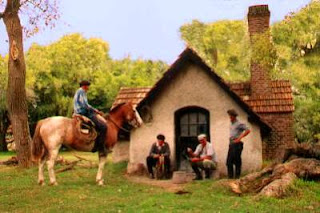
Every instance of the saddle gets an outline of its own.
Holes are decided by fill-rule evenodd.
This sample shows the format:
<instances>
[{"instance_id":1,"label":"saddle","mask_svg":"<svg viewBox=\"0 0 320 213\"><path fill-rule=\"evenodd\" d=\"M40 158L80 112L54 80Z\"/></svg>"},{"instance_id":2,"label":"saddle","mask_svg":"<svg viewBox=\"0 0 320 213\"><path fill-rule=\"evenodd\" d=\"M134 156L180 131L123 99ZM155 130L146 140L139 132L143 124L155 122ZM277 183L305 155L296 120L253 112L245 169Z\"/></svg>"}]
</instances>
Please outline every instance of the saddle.
<instances>
[{"instance_id":1,"label":"saddle","mask_svg":"<svg viewBox=\"0 0 320 213\"><path fill-rule=\"evenodd\" d=\"M97 134L97 132L95 128L95 124L87 117L79 114L73 114L72 119L73 117L74 123L74 135L78 138L80 139L87 144L89 144L96 140Z\"/></svg>"}]
</instances>

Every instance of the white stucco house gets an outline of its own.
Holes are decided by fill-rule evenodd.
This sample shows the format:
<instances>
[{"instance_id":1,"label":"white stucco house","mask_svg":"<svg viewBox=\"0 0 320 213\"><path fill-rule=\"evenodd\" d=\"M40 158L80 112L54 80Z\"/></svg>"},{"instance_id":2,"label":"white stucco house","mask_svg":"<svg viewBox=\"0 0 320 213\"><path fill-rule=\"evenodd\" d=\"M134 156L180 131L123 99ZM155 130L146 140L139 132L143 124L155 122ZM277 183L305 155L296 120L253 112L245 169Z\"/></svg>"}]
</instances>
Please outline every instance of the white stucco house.
<instances>
[{"instance_id":1,"label":"white stucco house","mask_svg":"<svg viewBox=\"0 0 320 213\"><path fill-rule=\"evenodd\" d=\"M270 127L260 119L258 115L234 92L230 88L226 83L209 68L193 50L187 48L153 88L122 88L117 98L116 102L131 101L136 104L145 123L140 128L132 130L130 135L129 150L129 172L133 172L137 164L144 164L152 143L156 141L156 135L160 133L164 134L171 149L172 169L177 170L185 169L185 164L183 154L187 147L195 148L197 144L197 135L201 133L207 134L209 140L213 145L217 155L218 166L219 170L222 174L226 171L225 162L227 155L229 140L229 127L230 123L229 118L226 112L229 109L235 109L239 114L239 119L246 123L252 131L244 140L245 144L243 152L243 171L250 171L260 169L262 162L262 138L261 134L262 130L269 131Z\"/></svg>"}]
</instances>

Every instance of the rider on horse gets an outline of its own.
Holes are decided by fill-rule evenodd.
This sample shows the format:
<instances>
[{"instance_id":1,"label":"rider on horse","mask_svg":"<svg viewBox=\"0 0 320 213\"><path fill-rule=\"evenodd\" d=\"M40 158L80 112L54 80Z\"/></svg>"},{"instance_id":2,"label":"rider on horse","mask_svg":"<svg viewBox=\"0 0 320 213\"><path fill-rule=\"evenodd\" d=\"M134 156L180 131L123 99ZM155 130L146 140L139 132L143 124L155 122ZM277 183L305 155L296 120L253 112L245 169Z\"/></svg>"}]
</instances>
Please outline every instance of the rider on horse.
<instances>
[{"instance_id":1,"label":"rider on horse","mask_svg":"<svg viewBox=\"0 0 320 213\"><path fill-rule=\"evenodd\" d=\"M75 114L79 114L87 117L92 120L93 124L94 123L99 134L96 139L96 141L93 149L92 152L101 151L98 153L104 153L104 143L106 135L107 129L107 124L102 121L98 119L97 114L103 115L103 113L88 104L87 95L88 94L86 94L89 89L90 83L89 81L84 80L80 82L80 87L75 93L73 102L74 104L74 112Z\"/></svg>"}]
</instances>

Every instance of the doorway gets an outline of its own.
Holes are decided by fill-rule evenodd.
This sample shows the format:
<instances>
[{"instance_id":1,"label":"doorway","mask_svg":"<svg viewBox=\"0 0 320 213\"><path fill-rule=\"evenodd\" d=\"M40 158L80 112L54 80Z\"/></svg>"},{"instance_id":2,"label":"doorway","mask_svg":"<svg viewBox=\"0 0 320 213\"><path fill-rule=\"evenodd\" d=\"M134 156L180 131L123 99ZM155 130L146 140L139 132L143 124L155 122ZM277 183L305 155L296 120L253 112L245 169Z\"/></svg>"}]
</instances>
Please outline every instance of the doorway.
<instances>
[{"instance_id":1,"label":"doorway","mask_svg":"<svg viewBox=\"0 0 320 213\"><path fill-rule=\"evenodd\" d=\"M175 125L176 161L176 170L191 170L187 158L187 148L189 147L194 150L198 144L197 136L203 133L207 135L207 138L210 142L210 132L209 111L200 107L196 107L188 107L180 109L175 112Z\"/></svg>"}]
</instances>

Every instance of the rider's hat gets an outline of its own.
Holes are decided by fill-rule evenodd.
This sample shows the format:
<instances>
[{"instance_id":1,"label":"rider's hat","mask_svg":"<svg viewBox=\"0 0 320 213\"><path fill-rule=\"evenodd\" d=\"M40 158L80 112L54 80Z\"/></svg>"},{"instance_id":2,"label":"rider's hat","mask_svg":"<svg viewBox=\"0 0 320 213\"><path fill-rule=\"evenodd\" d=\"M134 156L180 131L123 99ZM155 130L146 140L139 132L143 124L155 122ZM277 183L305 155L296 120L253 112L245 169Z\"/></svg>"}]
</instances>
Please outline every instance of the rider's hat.
<instances>
[{"instance_id":1,"label":"rider's hat","mask_svg":"<svg viewBox=\"0 0 320 213\"><path fill-rule=\"evenodd\" d=\"M87 85L88 87L91 83L90 82L86 80L83 80L79 83L80 87Z\"/></svg>"}]
</instances>

